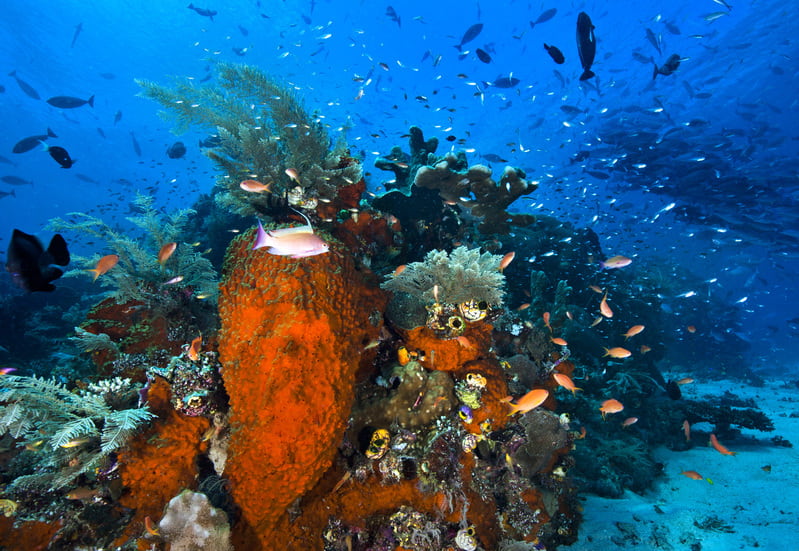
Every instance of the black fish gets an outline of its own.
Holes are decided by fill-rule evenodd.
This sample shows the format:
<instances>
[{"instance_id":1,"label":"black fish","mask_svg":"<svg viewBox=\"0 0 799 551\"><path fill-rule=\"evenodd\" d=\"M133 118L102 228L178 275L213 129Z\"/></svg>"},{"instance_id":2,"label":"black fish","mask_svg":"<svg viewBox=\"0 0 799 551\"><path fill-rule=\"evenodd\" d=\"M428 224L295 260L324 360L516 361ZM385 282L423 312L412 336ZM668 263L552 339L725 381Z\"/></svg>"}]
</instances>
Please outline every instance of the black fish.
<instances>
[{"instance_id":1,"label":"black fish","mask_svg":"<svg viewBox=\"0 0 799 551\"><path fill-rule=\"evenodd\" d=\"M397 23L400 28L401 26L401 19L397 12L396 11L392 6L388 6L386 9L385 15L387 16L393 21Z\"/></svg>"},{"instance_id":2,"label":"black fish","mask_svg":"<svg viewBox=\"0 0 799 551\"><path fill-rule=\"evenodd\" d=\"M477 48L475 52L477 56L482 62L487 63L485 64L491 63L492 59L490 55L486 52L483 50L479 48Z\"/></svg>"},{"instance_id":3,"label":"black fish","mask_svg":"<svg viewBox=\"0 0 799 551\"><path fill-rule=\"evenodd\" d=\"M682 396L681 390L678 384L674 380L669 380L666 385L666 392L669 398L673 400L679 400Z\"/></svg>"},{"instance_id":4,"label":"black fish","mask_svg":"<svg viewBox=\"0 0 799 551\"><path fill-rule=\"evenodd\" d=\"M50 137L58 137L50 128L47 129L47 134L30 136L23 139L16 143L12 150L13 153L17 153L19 154L24 153L33 149L41 142L46 140Z\"/></svg>"},{"instance_id":5,"label":"black fish","mask_svg":"<svg viewBox=\"0 0 799 551\"><path fill-rule=\"evenodd\" d=\"M69 153L63 147L57 146L50 146L44 142L43 145L45 149L56 162L63 168L71 168L76 161L70 157Z\"/></svg>"},{"instance_id":6,"label":"black fish","mask_svg":"<svg viewBox=\"0 0 799 551\"><path fill-rule=\"evenodd\" d=\"M512 88L519 84L520 80L514 77L510 76L506 77L498 76L494 81L490 82L482 82L486 87L490 86L494 86L498 88Z\"/></svg>"},{"instance_id":7,"label":"black fish","mask_svg":"<svg viewBox=\"0 0 799 551\"><path fill-rule=\"evenodd\" d=\"M75 30L71 44L71 49L75 44L82 30L82 22L76 26Z\"/></svg>"},{"instance_id":8,"label":"black fish","mask_svg":"<svg viewBox=\"0 0 799 551\"><path fill-rule=\"evenodd\" d=\"M552 59L558 64L562 64L565 62L565 58L562 52L558 48L554 46L550 46L544 43L544 47Z\"/></svg>"},{"instance_id":9,"label":"black fish","mask_svg":"<svg viewBox=\"0 0 799 551\"><path fill-rule=\"evenodd\" d=\"M661 67L659 67L654 63L653 80L660 74L666 76L673 74L679 67L681 60L680 56L677 54L672 54Z\"/></svg>"},{"instance_id":10,"label":"black fish","mask_svg":"<svg viewBox=\"0 0 799 551\"><path fill-rule=\"evenodd\" d=\"M137 156L141 157L142 153L140 146L138 142L135 137L134 133L132 131L130 132L132 143L132 144L134 151L137 155Z\"/></svg>"},{"instance_id":11,"label":"black fish","mask_svg":"<svg viewBox=\"0 0 799 551\"><path fill-rule=\"evenodd\" d=\"M483 28L483 23L477 23L469 27L464 34L459 44L454 47L460 51L461 51L463 45L475 39L481 32Z\"/></svg>"},{"instance_id":12,"label":"black fish","mask_svg":"<svg viewBox=\"0 0 799 551\"><path fill-rule=\"evenodd\" d=\"M529 27L534 28L536 24L539 24L548 21L554 17L557 12L557 8L552 8L545 11L539 16L535 22L531 21Z\"/></svg>"},{"instance_id":13,"label":"black fish","mask_svg":"<svg viewBox=\"0 0 799 551\"><path fill-rule=\"evenodd\" d=\"M646 28L646 38L653 46L658 52L660 54L662 54L660 43L661 44L660 35L656 35L650 28Z\"/></svg>"},{"instance_id":14,"label":"black fish","mask_svg":"<svg viewBox=\"0 0 799 551\"><path fill-rule=\"evenodd\" d=\"M492 153L488 153L480 156L482 157L490 162L498 163L507 162L509 162L507 160L503 158L498 155Z\"/></svg>"},{"instance_id":15,"label":"black fish","mask_svg":"<svg viewBox=\"0 0 799 551\"><path fill-rule=\"evenodd\" d=\"M40 96L36 90L30 85L16 76L16 70L12 70L8 75L14 77L21 90L27 95L33 99L40 100Z\"/></svg>"},{"instance_id":16,"label":"black fish","mask_svg":"<svg viewBox=\"0 0 799 551\"><path fill-rule=\"evenodd\" d=\"M14 191L13 188L10 192L0 191L0 199L8 196L12 196L16 197L15 189Z\"/></svg>"},{"instance_id":17,"label":"black fish","mask_svg":"<svg viewBox=\"0 0 799 551\"><path fill-rule=\"evenodd\" d=\"M168 157L172 159L177 159L183 157L187 151L186 147L183 142L177 141L169 147L166 151Z\"/></svg>"},{"instance_id":18,"label":"black fish","mask_svg":"<svg viewBox=\"0 0 799 551\"><path fill-rule=\"evenodd\" d=\"M189 3L188 9L195 11L199 15L206 17L209 17L213 22L213 16L217 15L217 11L202 8L194 7L193 3Z\"/></svg>"},{"instance_id":19,"label":"black fish","mask_svg":"<svg viewBox=\"0 0 799 551\"><path fill-rule=\"evenodd\" d=\"M80 107L87 104L93 108L95 95L92 95L87 101L80 98L68 96L57 96L49 98L46 102L55 107L65 109L70 109Z\"/></svg>"},{"instance_id":20,"label":"black fish","mask_svg":"<svg viewBox=\"0 0 799 551\"><path fill-rule=\"evenodd\" d=\"M27 185L32 185L35 183L31 180L26 180L17 176L11 175L7 175L0 178L0 180L8 184L16 186Z\"/></svg>"},{"instance_id":21,"label":"black fish","mask_svg":"<svg viewBox=\"0 0 799 551\"><path fill-rule=\"evenodd\" d=\"M581 82L595 76L595 74L590 70L594 61L596 50L596 45L594 31L594 27L589 16L584 12L579 13L577 23L577 42L579 55L584 72L580 77Z\"/></svg>"},{"instance_id":22,"label":"black fish","mask_svg":"<svg viewBox=\"0 0 799 551\"><path fill-rule=\"evenodd\" d=\"M69 264L70 258L66 242L59 233L52 238L46 252L38 238L14 228L8 251L6 267L7 271L11 273L12 279L17 286L30 292L40 291L51 292L56 288L50 282L62 276L63 270L52 265L65 266Z\"/></svg>"}]
</instances>

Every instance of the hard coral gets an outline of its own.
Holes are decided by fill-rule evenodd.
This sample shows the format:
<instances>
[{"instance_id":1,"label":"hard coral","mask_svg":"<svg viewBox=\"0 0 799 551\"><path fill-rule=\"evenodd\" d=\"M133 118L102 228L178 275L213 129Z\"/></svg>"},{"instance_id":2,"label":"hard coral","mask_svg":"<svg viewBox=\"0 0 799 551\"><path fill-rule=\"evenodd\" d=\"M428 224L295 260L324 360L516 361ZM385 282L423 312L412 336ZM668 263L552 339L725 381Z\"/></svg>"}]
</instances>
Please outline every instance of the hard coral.
<instances>
[{"instance_id":1,"label":"hard coral","mask_svg":"<svg viewBox=\"0 0 799 551\"><path fill-rule=\"evenodd\" d=\"M280 533L288 520L287 507L309 490L329 468L345 428L354 395L354 381L363 347L378 335L385 299L370 274L357 271L354 260L333 245L330 253L297 260L268 254L265 250L252 251L253 231L234 240L228 251L219 301L222 327L219 342L220 358L224 366L223 377L230 399L230 420L232 431L226 472L232 483L232 494L241 511L241 519L235 530L233 543L251 549L283 549Z\"/></svg>"}]
</instances>

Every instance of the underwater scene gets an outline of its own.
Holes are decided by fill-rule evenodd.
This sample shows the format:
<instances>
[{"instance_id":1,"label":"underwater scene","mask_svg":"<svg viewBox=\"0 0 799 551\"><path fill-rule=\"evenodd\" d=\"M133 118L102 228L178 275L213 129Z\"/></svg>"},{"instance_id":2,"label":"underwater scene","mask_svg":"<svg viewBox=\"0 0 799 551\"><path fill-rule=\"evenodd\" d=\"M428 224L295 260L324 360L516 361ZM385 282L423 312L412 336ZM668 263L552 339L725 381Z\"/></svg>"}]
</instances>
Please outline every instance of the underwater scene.
<instances>
[{"instance_id":1,"label":"underwater scene","mask_svg":"<svg viewBox=\"0 0 799 551\"><path fill-rule=\"evenodd\" d=\"M5 2L0 23L0 258L0 550L476 551L789 549L799 531L799 458L792 446L799 437L799 54L795 8L783 0L454 1L220 0Z\"/></svg>"}]
</instances>

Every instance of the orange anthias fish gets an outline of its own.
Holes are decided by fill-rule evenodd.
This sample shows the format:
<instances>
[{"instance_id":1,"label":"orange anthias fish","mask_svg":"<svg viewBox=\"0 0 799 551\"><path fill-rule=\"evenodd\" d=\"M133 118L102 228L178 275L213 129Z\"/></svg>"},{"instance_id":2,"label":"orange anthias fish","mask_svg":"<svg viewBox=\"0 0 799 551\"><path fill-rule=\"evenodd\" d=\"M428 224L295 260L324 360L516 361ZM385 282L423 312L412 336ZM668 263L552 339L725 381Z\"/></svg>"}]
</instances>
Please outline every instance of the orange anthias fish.
<instances>
[{"instance_id":1,"label":"orange anthias fish","mask_svg":"<svg viewBox=\"0 0 799 551\"><path fill-rule=\"evenodd\" d=\"M285 170L285 174L290 177L289 178L295 182L300 183L299 176L299 174L297 170L293 168L288 168Z\"/></svg>"},{"instance_id":2,"label":"orange anthias fish","mask_svg":"<svg viewBox=\"0 0 799 551\"><path fill-rule=\"evenodd\" d=\"M512 415L516 413L521 413L523 414L540 406L549 396L549 392L544 389L533 389L525 395L517 400L515 404L511 403L512 397L507 397L502 400L507 401L511 409L508 415Z\"/></svg>"},{"instance_id":3,"label":"orange anthias fish","mask_svg":"<svg viewBox=\"0 0 799 551\"><path fill-rule=\"evenodd\" d=\"M683 425L683 429L686 440L686 441L690 441L691 439L691 428L690 424L688 420L684 420Z\"/></svg>"},{"instance_id":4,"label":"orange anthias fish","mask_svg":"<svg viewBox=\"0 0 799 551\"><path fill-rule=\"evenodd\" d=\"M604 317L609 318L613 318L613 312L607 302L607 293L606 291L600 303L600 312Z\"/></svg>"},{"instance_id":5,"label":"orange anthias fish","mask_svg":"<svg viewBox=\"0 0 799 551\"><path fill-rule=\"evenodd\" d=\"M202 336L199 336L193 339L187 353L189 359L195 362L199 360L199 353L201 349L202 345Z\"/></svg>"},{"instance_id":6,"label":"orange anthias fish","mask_svg":"<svg viewBox=\"0 0 799 551\"><path fill-rule=\"evenodd\" d=\"M600 267L604 269L615 269L624 267L629 265L633 262L631 259L620 255L616 255L600 263Z\"/></svg>"},{"instance_id":7,"label":"orange anthias fish","mask_svg":"<svg viewBox=\"0 0 799 551\"><path fill-rule=\"evenodd\" d=\"M599 286L594 285L590 285L589 288L590 289L595 292L602 295L603 291Z\"/></svg>"},{"instance_id":8,"label":"orange anthias fish","mask_svg":"<svg viewBox=\"0 0 799 551\"><path fill-rule=\"evenodd\" d=\"M692 325L690 325L686 328L689 333L696 333L696 327Z\"/></svg>"},{"instance_id":9,"label":"orange anthias fish","mask_svg":"<svg viewBox=\"0 0 799 551\"><path fill-rule=\"evenodd\" d=\"M685 377L678 380L676 382L677 385L682 385L689 384L694 382L694 379L689 377Z\"/></svg>"},{"instance_id":10,"label":"orange anthias fish","mask_svg":"<svg viewBox=\"0 0 799 551\"><path fill-rule=\"evenodd\" d=\"M552 332L552 328L550 324L550 311L549 313L548 311L543 313L542 318L544 322L545 328L546 326L549 330L551 334Z\"/></svg>"},{"instance_id":11,"label":"orange anthias fish","mask_svg":"<svg viewBox=\"0 0 799 551\"><path fill-rule=\"evenodd\" d=\"M715 435L716 434L711 433L710 438L710 443L714 449L715 449L720 453L724 455L728 455L733 456L738 452L733 452L727 449L726 447L719 443Z\"/></svg>"},{"instance_id":12,"label":"orange anthias fish","mask_svg":"<svg viewBox=\"0 0 799 551\"><path fill-rule=\"evenodd\" d=\"M647 353L651 351L651 347L650 347L646 345L641 345L640 349L639 350L642 355Z\"/></svg>"},{"instance_id":13,"label":"orange anthias fish","mask_svg":"<svg viewBox=\"0 0 799 551\"><path fill-rule=\"evenodd\" d=\"M623 334L626 340L634 336L639 334L645 329L645 325L635 325L631 327L630 327L627 332Z\"/></svg>"},{"instance_id":14,"label":"orange anthias fish","mask_svg":"<svg viewBox=\"0 0 799 551\"><path fill-rule=\"evenodd\" d=\"M87 271L94 273L93 282L101 275L105 274L117 264L119 260L119 256L115 254L111 254L103 257L98 261L95 268Z\"/></svg>"},{"instance_id":15,"label":"orange anthias fish","mask_svg":"<svg viewBox=\"0 0 799 551\"><path fill-rule=\"evenodd\" d=\"M558 337L559 338L551 338L551 342L559 346L567 346L568 344L566 340Z\"/></svg>"},{"instance_id":16,"label":"orange anthias fish","mask_svg":"<svg viewBox=\"0 0 799 551\"><path fill-rule=\"evenodd\" d=\"M622 428L626 428L636 423L639 419L638 417L629 417L622 422Z\"/></svg>"},{"instance_id":17,"label":"orange anthias fish","mask_svg":"<svg viewBox=\"0 0 799 551\"><path fill-rule=\"evenodd\" d=\"M256 236L256 240L252 248L254 250L264 247L268 247L267 252L274 255L289 256L294 259L323 254L329 251L329 245L315 234L309 221L308 225L265 231L259 219Z\"/></svg>"},{"instance_id":18,"label":"orange anthias fish","mask_svg":"<svg viewBox=\"0 0 799 551\"><path fill-rule=\"evenodd\" d=\"M599 409L602 414L602 418L605 419L606 415L623 411L624 407L622 403L615 399L609 399L604 401Z\"/></svg>"},{"instance_id":19,"label":"orange anthias fish","mask_svg":"<svg viewBox=\"0 0 799 551\"><path fill-rule=\"evenodd\" d=\"M564 374L557 372L553 374L553 377L559 386L571 391L574 395L579 390L583 389L576 387L572 379L568 376Z\"/></svg>"},{"instance_id":20,"label":"orange anthias fish","mask_svg":"<svg viewBox=\"0 0 799 551\"><path fill-rule=\"evenodd\" d=\"M172 255L175 251L177 247L177 242L171 242L162 246L158 254L158 262L163 266L166 262Z\"/></svg>"},{"instance_id":21,"label":"orange anthias fish","mask_svg":"<svg viewBox=\"0 0 799 551\"><path fill-rule=\"evenodd\" d=\"M515 256L515 252L511 251L511 252L505 254L501 260L499 264L499 271L501 272L511 263Z\"/></svg>"},{"instance_id":22,"label":"orange anthias fish","mask_svg":"<svg viewBox=\"0 0 799 551\"><path fill-rule=\"evenodd\" d=\"M693 470L687 470L689 471L684 471L679 474L683 475L694 480L703 480L704 478L697 472Z\"/></svg>"},{"instance_id":23,"label":"orange anthias fish","mask_svg":"<svg viewBox=\"0 0 799 551\"><path fill-rule=\"evenodd\" d=\"M145 516L145 528L148 534L154 536L159 536L159 531L157 526L155 526L150 516Z\"/></svg>"},{"instance_id":24,"label":"orange anthias fish","mask_svg":"<svg viewBox=\"0 0 799 551\"><path fill-rule=\"evenodd\" d=\"M621 347L614 347L609 349L605 347L605 354L602 356L608 356L615 359L623 359L631 356L633 354L628 350Z\"/></svg>"},{"instance_id":25,"label":"orange anthias fish","mask_svg":"<svg viewBox=\"0 0 799 551\"><path fill-rule=\"evenodd\" d=\"M267 192L271 193L270 184L264 184L256 180L249 179L243 181L239 184L241 189L248 192L253 193L260 193Z\"/></svg>"}]
</instances>

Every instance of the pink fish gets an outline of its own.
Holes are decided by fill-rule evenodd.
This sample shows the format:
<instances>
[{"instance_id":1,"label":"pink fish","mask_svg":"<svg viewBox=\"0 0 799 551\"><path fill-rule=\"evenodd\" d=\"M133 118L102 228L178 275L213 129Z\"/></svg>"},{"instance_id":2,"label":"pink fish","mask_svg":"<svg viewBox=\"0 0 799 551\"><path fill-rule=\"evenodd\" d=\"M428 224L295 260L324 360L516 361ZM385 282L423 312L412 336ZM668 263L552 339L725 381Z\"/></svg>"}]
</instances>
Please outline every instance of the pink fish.
<instances>
[{"instance_id":1,"label":"pink fish","mask_svg":"<svg viewBox=\"0 0 799 551\"><path fill-rule=\"evenodd\" d=\"M294 258L299 258L323 254L329 251L329 245L313 233L313 228L309 225L265 231L259 220L255 243L252 250L264 247L269 247L267 252L274 255L287 256Z\"/></svg>"}]
</instances>

